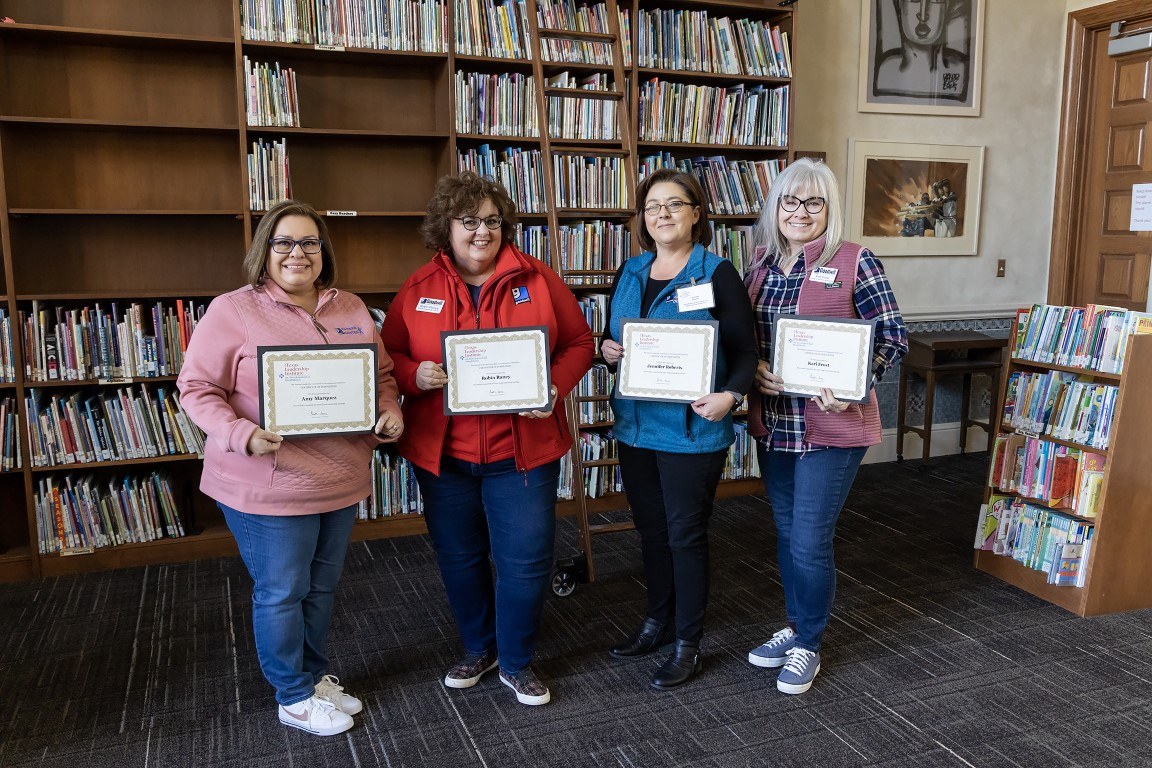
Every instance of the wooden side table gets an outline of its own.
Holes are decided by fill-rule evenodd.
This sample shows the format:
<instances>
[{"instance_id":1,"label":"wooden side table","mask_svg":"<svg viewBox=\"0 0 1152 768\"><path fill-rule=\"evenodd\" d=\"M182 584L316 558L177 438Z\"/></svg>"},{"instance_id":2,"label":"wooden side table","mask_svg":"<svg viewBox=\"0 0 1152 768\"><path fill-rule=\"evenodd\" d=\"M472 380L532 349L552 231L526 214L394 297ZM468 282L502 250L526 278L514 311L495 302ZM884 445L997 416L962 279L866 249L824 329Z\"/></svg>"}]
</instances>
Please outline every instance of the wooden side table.
<instances>
[{"instance_id":1,"label":"wooden side table","mask_svg":"<svg viewBox=\"0 0 1152 768\"><path fill-rule=\"evenodd\" d=\"M897 435L897 461L903 461L903 443L905 431L920 435L923 443L922 459L925 465L929 462L932 431L935 387L939 376L963 375L963 389L961 409L960 452L964 453L967 430L970 426L979 426L988 433L988 449L992 450L996 433L996 399L998 395L1003 352L1009 340L969 331L949 331L933 333L918 332L909 334L909 352L901 362L899 389ZM991 377L992 411L988 423L969 419L969 403L971 392L971 378L973 373L985 373ZM906 424L907 398L907 383L909 374L916 374L925 380L924 425L919 427Z\"/></svg>"}]
</instances>

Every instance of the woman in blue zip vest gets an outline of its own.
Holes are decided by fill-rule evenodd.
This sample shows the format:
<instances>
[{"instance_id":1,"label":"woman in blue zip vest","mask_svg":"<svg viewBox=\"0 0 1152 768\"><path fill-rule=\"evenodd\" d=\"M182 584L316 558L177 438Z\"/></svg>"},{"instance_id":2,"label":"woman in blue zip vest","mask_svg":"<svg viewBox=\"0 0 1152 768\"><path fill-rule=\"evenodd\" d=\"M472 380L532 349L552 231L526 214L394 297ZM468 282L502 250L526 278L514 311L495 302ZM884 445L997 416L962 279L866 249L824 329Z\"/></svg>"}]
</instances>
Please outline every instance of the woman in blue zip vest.
<instances>
[{"instance_id":1,"label":"woman in blue zip vest","mask_svg":"<svg viewBox=\"0 0 1152 768\"><path fill-rule=\"evenodd\" d=\"M636 233L644 252L627 260L616 273L600 352L609 366L617 366L627 351L621 346L622 322L629 319L716 320L719 326L715 390L690 403L627 399L613 392L612 403L622 479L640 538L647 591L647 613L639 629L609 650L617 658L642 656L671 644L671 653L653 675L652 688L670 689L688 682L700 669L700 649L709 584L708 527L716 490L734 435L731 415L751 386L757 364L752 309L739 274L732 264L706 249L712 238L704 192L693 175L672 169L660 169L643 180L636 189Z\"/></svg>"}]
</instances>

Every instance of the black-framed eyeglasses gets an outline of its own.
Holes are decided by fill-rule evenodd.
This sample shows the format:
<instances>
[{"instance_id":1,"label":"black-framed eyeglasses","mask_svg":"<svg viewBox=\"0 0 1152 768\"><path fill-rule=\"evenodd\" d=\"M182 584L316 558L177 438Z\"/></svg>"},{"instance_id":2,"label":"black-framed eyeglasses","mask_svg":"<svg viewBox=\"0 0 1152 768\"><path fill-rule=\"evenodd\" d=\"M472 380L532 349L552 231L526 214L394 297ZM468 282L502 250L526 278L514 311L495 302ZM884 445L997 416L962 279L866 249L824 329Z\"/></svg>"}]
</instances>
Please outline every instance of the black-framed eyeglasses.
<instances>
[{"instance_id":1,"label":"black-framed eyeglasses","mask_svg":"<svg viewBox=\"0 0 1152 768\"><path fill-rule=\"evenodd\" d=\"M666 208L669 214L674 214L687 206L694 206L690 202L678 200L673 200L663 204L654 202L647 205L642 209L644 214L648 216L657 216L662 208Z\"/></svg>"},{"instance_id":2,"label":"black-framed eyeglasses","mask_svg":"<svg viewBox=\"0 0 1152 768\"><path fill-rule=\"evenodd\" d=\"M313 255L320 253L322 249L322 240L315 238L306 238L299 240L285 237L271 238L269 242L273 251L280 254L290 254L298 244L303 253Z\"/></svg>"},{"instance_id":3,"label":"black-framed eyeglasses","mask_svg":"<svg viewBox=\"0 0 1152 768\"><path fill-rule=\"evenodd\" d=\"M818 214L824 207L827 201L822 197L811 197L804 199L800 199L790 195L782 195L779 199L779 204L781 208L787 212L795 212L802 204L809 215L813 215Z\"/></svg>"},{"instance_id":4,"label":"black-framed eyeglasses","mask_svg":"<svg viewBox=\"0 0 1152 768\"><path fill-rule=\"evenodd\" d=\"M501 215L497 214L482 218L473 216L455 217L454 220L459 221L466 230L473 231L477 230L482 222L489 231L497 230L502 226L503 220Z\"/></svg>"}]
</instances>

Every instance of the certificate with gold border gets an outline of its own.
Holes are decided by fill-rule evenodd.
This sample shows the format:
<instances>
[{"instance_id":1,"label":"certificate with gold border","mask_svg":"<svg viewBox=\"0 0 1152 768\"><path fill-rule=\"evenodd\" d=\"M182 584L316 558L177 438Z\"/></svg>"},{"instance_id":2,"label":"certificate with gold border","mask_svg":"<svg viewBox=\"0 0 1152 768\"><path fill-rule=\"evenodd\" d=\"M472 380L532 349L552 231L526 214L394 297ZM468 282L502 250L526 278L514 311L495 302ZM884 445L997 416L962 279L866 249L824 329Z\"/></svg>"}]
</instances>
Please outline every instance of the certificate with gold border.
<instances>
[{"instance_id":1,"label":"certificate with gold border","mask_svg":"<svg viewBox=\"0 0 1152 768\"><path fill-rule=\"evenodd\" d=\"M377 347L373 344L361 345L323 345L259 346L257 350L260 391L260 418L262 427L285 437L329 435L372 432L377 419Z\"/></svg>"},{"instance_id":2,"label":"certificate with gold border","mask_svg":"<svg viewBox=\"0 0 1152 768\"><path fill-rule=\"evenodd\" d=\"M448 379L444 393L444 412L449 415L511 413L551 409L550 351L547 326L527 326L495 330L455 331L441 331L444 366Z\"/></svg>"},{"instance_id":3,"label":"certificate with gold border","mask_svg":"<svg viewBox=\"0 0 1152 768\"><path fill-rule=\"evenodd\" d=\"M809 316L779 315L775 320L773 331L773 351L772 370L783 379L785 394L797 396L818 396L823 388L828 388L839 401L864 402L871 386L875 320L843 319Z\"/></svg>"},{"instance_id":4,"label":"certificate with gold border","mask_svg":"<svg viewBox=\"0 0 1152 768\"><path fill-rule=\"evenodd\" d=\"M623 356L620 360L617 377L617 395L621 398L675 402L692 402L713 391L717 363L718 321L672 321L644 319L624 319L621 325Z\"/></svg>"}]
</instances>

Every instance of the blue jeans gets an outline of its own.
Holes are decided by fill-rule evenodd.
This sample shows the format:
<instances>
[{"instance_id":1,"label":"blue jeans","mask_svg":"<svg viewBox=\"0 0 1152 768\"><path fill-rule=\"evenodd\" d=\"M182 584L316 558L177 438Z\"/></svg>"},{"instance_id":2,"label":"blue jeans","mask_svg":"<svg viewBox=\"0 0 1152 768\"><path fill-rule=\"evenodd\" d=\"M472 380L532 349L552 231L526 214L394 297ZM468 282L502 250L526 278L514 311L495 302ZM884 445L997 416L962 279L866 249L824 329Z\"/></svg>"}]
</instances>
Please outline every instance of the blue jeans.
<instances>
[{"instance_id":1,"label":"blue jeans","mask_svg":"<svg viewBox=\"0 0 1152 768\"><path fill-rule=\"evenodd\" d=\"M333 610L335 588L340 578L357 509L353 506L331 512L296 516L249 515L219 503L253 582L253 628L259 662L264 676L275 689L277 703L288 706L313 696L315 684L328 672L329 661L324 649Z\"/></svg>"},{"instance_id":2,"label":"blue jeans","mask_svg":"<svg viewBox=\"0 0 1152 768\"><path fill-rule=\"evenodd\" d=\"M766 450L758 443L758 456L767 495L771 504L778 535L778 561L785 597L788 622L797 632L797 646L818 652L828 622L835 594L836 576L834 556L834 535L836 523L867 448L826 448L800 453Z\"/></svg>"},{"instance_id":3,"label":"blue jeans","mask_svg":"<svg viewBox=\"0 0 1152 768\"><path fill-rule=\"evenodd\" d=\"M417 467L415 473L423 498L426 519L450 606L467 653L480 654L496 648L501 669L511 674L529 666L536 649L539 625L553 565L556 494L559 460L524 472L518 472L512 459L480 465L444 456L438 476ZM489 560L495 565L495 578Z\"/></svg>"}]
</instances>

